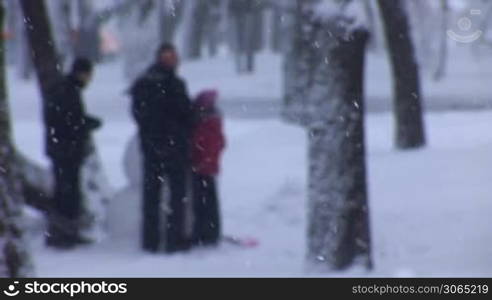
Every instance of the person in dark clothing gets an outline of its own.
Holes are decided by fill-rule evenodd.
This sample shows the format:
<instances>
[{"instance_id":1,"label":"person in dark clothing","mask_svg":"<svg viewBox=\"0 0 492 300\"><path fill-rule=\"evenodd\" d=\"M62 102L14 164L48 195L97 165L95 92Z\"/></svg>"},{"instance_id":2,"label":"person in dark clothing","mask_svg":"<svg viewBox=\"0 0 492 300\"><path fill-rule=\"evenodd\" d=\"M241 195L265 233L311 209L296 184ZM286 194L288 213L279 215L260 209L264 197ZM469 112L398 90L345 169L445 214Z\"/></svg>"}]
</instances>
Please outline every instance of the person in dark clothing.
<instances>
[{"instance_id":1,"label":"person in dark clothing","mask_svg":"<svg viewBox=\"0 0 492 300\"><path fill-rule=\"evenodd\" d=\"M193 209L194 215L193 238L193 244L197 245L210 246L217 245L221 236L221 228L219 208L219 203L216 184L216 177L219 172L219 164L220 156L225 146L225 140L222 127L222 118L216 106L217 92L213 90L208 90L200 93L194 103L195 122L192 137L192 159L193 181Z\"/></svg>"},{"instance_id":2,"label":"person in dark clothing","mask_svg":"<svg viewBox=\"0 0 492 300\"><path fill-rule=\"evenodd\" d=\"M159 250L161 237L159 213L162 185L167 180L170 192L170 211L167 216L165 230L165 251L171 253L188 249L190 245L184 231L185 216L186 180L189 168L189 138L192 118L191 105L184 81L176 75L176 69L178 65L178 56L174 47L169 44L165 44L158 49L156 61L133 85L130 91L132 98L132 112L138 127L143 157L144 180L143 195L143 208L142 245L145 251L154 252Z\"/></svg>"},{"instance_id":3,"label":"person in dark clothing","mask_svg":"<svg viewBox=\"0 0 492 300\"><path fill-rule=\"evenodd\" d=\"M82 196L80 186L80 168L89 151L89 140L91 132L101 126L101 121L87 114L81 96L82 89L89 83L92 75L92 63L85 58L79 58L74 61L71 72L50 89L49 98L44 113L46 127L46 152L52 162L55 183L54 196L54 206L51 212L50 221L47 238L47 244L54 247L67 248L88 242L79 234L77 222L82 212Z\"/></svg>"}]
</instances>

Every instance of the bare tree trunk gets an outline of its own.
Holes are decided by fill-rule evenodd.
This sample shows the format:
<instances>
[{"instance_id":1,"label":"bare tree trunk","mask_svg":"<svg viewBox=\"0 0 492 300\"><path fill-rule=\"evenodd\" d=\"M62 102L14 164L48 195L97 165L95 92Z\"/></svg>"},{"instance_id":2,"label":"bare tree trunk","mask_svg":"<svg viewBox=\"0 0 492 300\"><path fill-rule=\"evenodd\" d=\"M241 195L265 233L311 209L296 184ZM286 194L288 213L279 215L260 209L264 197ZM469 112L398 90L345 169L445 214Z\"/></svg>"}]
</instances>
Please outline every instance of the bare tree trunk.
<instances>
[{"instance_id":1,"label":"bare tree trunk","mask_svg":"<svg viewBox=\"0 0 492 300\"><path fill-rule=\"evenodd\" d=\"M233 40L233 46L236 64L236 69L239 74L245 72L245 54L246 50L244 44L245 39L246 41L246 29L247 24L246 17L243 13L239 13L239 10L234 10L229 14L232 22L233 29L231 33Z\"/></svg>"},{"instance_id":2,"label":"bare tree trunk","mask_svg":"<svg viewBox=\"0 0 492 300\"><path fill-rule=\"evenodd\" d=\"M24 0L20 0L21 5L26 21L26 26L25 26L38 79L41 90L43 105L44 108L49 97L48 94L49 90L52 86L60 81L63 75L56 51L55 44L52 35L46 7L43 0L36 1Z\"/></svg>"},{"instance_id":3,"label":"bare tree trunk","mask_svg":"<svg viewBox=\"0 0 492 300\"><path fill-rule=\"evenodd\" d=\"M293 46L286 59L286 100L285 115L287 119L306 127L309 134L309 173L308 238L307 261L311 264L322 269L339 270L358 264L368 268L372 268L368 202L367 197L364 129L363 78L365 52L369 35L366 29L353 26L353 21L340 13L326 19L315 17L314 10L318 1L300 1Z\"/></svg>"},{"instance_id":4,"label":"bare tree trunk","mask_svg":"<svg viewBox=\"0 0 492 300\"><path fill-rule=\"evenodd\" d=\"M49 22L47 9L43 0L37 1L21 0L20 3L26 21L25 30L28 39L41 93L41 98L43 110L47 107L49 99L49 90L62 79L62 67L58 59L55 42L52 37L51 28ZM50 191L37 184L30 177L32 174L24 172L23 186L24 192L29 198L28 202L34 207L38 208L44 211L49 211L52 206ZM17 156L17 160L24 171L32 170L29 161Z\"/></svg>"},{"instance_id":5,"label":"bare tree trunk","mask_svg":"<svg viewBox=\"0 0 492 300\"><path fill-rule=\"evenodd\" d=\"M364 126L364 116L362 94L364 55L367 39L367 32L357 31L349 34L350 42L346 42L343 37L339 37L340 45L328 51L327 58L331 62L327 67L335 73L332 80L336 87L332 86L333 94L327 101L333 101L334 110L329 111L325 126L314 126L309 129L310 180L309 229L308 259L315 263L327 263L332 269L343 269L354 263L356 259L363 258L363 264L370 268L370 246L366 178Z\"/></svg>"},{"instance_id":6,"label":"bare tree trunk","mask_svg":"<svg viewBox=\"0 0 492 300\"><path fill-rule=\"evenodd\" d=\"M176 31L182 19L184 7L184 0L168 0L164 1L162 0L158 2L159 16L159 27L161 38L161 42L173 42L175 38Z\"/></svg>"},{"instance_id":7,"label":"bare tree trunk","mask_svg":"<svg viewBox=\"0 0 492 300\"><path fill-rule=\"evenodd\" d=\"M187 2L190 15L189 16L190 20L188 25L185 29L185 57L191 59L199 59L202 55L202 50L204 43L206 35L205 29L209 18L210 10L210 3L207 2L210 0L195 0Z\"/></svg>"},{"instance_id":8,"label":"bare tree trunk","mask_svg":"<svg viewBox=\"0 0 492 300\"><path fill-rule=\"evenodd\" d=\"M208 54L212 57L216 56L218 52L218 47L221 42L222 38L221 26L221 22L224 17L222 7L223 9L223 1L216 0L210 2L210 6L209 15L206 28L206 36L208 48Z\"/></svg>"},{"instance_id":9,"label":"bare tree trunk","mask_svg":"<svg viewBox=\"0 0 492 300\"><path fill-rule=\"evenodd\" d=\"M281 9L277 6L274 6L271 10L271 25L272 23L270 34L271 46L271 50L276 53L281 52L282 30L282 13Z\"/></svg>"},{"instance_id":10,"label":"bare tree trunk","mask_svg":"<svg viewBox=\"0 0 492 300\"><path fill-rule=\"evenodd\" d=\"M424 128L424 123L422 110L422 94L420 84L419 70L416 58L414 45L412 43L411 34L407 16L401 0L378 0L379 6L383 20L389 54L391 62L394 84L394 107L396 122L396 144L398 148L407 149L418 148L424 146L426 142Z\"/></svg>"},{"instance_id":11,"label":"bare tree trunk","mask_svg":"<svg viewBox=\"0 0 492 300\"><path fill-rule=\"evenodd\" d=\"M12 140L10 119L9 114L9 109L7 101L6 81L5 58L5 40L1 38L0 43L0 277L26 277L32 274L32 266L29 254L23 236L22 219L22 209L23 201L21 185L21 176L15 159L16 155ZM3 2L0 2L0 23L1 31L3 31L5 12Z\"/></svg>"},{"instance_id":12,"label":"bare tree trunk","mask_svg":"<svg viewBox=\"0 0 492 300\"><path fill-rule=\"evenodd\" d=\"M449 5L448 0L440 0L441 6L441 12L442 16L440 34L440 41L438 55L438 60L434 74L434 80L439 81L444 77L446 70L446 66L448 55L448 39L447 32L449 24Z\"/></svg>"},{"instance_id":13,"label":"bare tree trunk","mask_svg":"<svg viewBox=\"0 0 492 300\"><path fill-rule=\"evenodd\" d=\"M246 55L246 72L251 73L255 72L255 58L256 54L263 49L265 44L264 37L265 36L264 31L265 16L264 12L263 7L257 5L253 5L251 11L247 15L246 20L246 39L244 44Z\"/></svg>"},{"instance_id":14,"label":"bare tree trunk","mask_svg":"<svg viewBox=\"0 0 492 300\"><path fill-rule=\"evenodd\" d=\"M263 7L258 3L254 1L244 0L230 0L229 5L229 14L233 23L234 49L236 57L236 64L238 73L251 73L254 71L255 61L255 54L261 46L263 30Z\"/></svg>"},{"instance_id":15,"label":"bare tree trunk","mask_svg":"<svg viewBox=\"0 0 492 300\"><path fill-rule=\"evenodd\" d=\"M256 21L260 20L255 13L251 12L246 14L245 35L242 47L244 51L244 56L246 63L244 71L248 73L253 73L255 66L255 54L257 50L258 42L257 43L258 34L257 29L258 29Z\"/></svg>"}]
</instances>

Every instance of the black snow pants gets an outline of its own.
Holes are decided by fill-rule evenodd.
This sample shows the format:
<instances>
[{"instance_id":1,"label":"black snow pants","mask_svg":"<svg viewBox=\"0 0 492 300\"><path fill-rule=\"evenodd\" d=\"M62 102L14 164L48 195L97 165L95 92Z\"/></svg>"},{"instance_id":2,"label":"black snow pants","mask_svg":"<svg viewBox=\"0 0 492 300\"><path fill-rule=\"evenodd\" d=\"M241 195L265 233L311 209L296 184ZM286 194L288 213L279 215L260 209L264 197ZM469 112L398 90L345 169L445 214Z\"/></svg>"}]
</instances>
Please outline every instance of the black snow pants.
<instances>
[{"instance_id":1,"label":"black snow pants","mask_svg":"<svg viewBox=\"0 0 492 300\"><path fill-rule=\"evenodd\" d=\"M210 176L197 174L193 173L193 178L193 209L194 213L193 242L196 245L202 245L207 246L212 245L216 245L219 241L221 234L221 229L219 207L216 184L214 176Z\"/></svg>"},{"instance_id":2,"label":"black snow pants","mask_svg":"<svg viewBox=\"0 0 492 300\"><path fill-rule=\"evenodd\" d=\"M189 242L185 235L185 217L186 175L188 168L188 164L185 158L186 156L181 154L169 155L162 155L154 148L164 148L157 145L148 145L143 147L144 180L143 197L143 211L142 242L143 249L150 252L157 252L161 243L161 236L165 236L165 251L169 253L186 250L190 247ZM162 187L165 182L167 183L170 191L170 201L167 213L165 227L161 225L160 217L162 209L161 203ZM165 232L160 231L164 227Z\"/></svg>"},{"instance_id":3,"label":"black snow pants","mask_svg":"<svg viewBox=\"0 0 492 300\"><path fill-rule=\"evenodd\" d=\"M80 236L78 222L82 212L82 193L80 187L80 175L82 160L78 160L65 158L57 158L53 160L53 170L55 182L54 199L54 205L49 217L49 224L47 241L48 245L59 247L70 247L82 241Z\"/></svg>"},{"instance_id":4,"label":"black snow pants","mask_svg":"<svg viewBox=\"0 0 492 300\"><path fill-rule=\"evenodd\" d=\"M55 205L57 212L63 216L71 219L75 219L79 217L81 213L82 201L82 195L80 187L80 174L82 162L65 160L53 161L55 178Z\"/></svg>"}]
</instances>

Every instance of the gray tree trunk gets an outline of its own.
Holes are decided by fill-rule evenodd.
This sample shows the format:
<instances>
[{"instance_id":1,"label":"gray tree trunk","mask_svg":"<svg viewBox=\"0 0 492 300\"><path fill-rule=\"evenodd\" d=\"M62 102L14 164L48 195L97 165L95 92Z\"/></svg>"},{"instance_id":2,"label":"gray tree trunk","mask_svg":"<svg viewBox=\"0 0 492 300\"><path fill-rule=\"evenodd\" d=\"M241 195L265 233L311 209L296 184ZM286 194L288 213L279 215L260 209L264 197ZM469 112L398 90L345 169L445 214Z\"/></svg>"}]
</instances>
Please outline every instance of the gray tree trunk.
<instances>
[{"instance_id":1,"label":"gray tree trunk","mask_svg":"<svg viewBox=\"0 0 492 300\"><path fill-rule=\"evenodd\" d=\"M316 17L313 13L316 1L304 1L300 0L293 46L286 59L286 102L285 115L288 120L301 124L309 131L309 167L308 234L307 257L308 263L322 269L338 270L347 268L355 264L360 264L368 268L372 267L369 227L369 213L367 196L364 127L363 82L364 59L368 38L368 31L361 27L353 26L351 19L338 15L325 19Z\"/></svg>"},{"instance_id":2,"label":"gray tree trunk","mask_svg":"<svg viewBox=\"0 0 492 300\"><path fill-rule=\"evenodd\" d=\"M5 46L4 41L2 38L0 41L0 277L26 277L32 275L32 266L31 261L23 235L22 220L22 209L23 202L20 172L15 159L16 155L12 140L9 110L7 99L6 82L5 57ZM0 2L0 28L3 33L5 13L3 2Z\"/></svg>"},{"instance_id":3,"label":"gray tree trunk","mask_svg":"<svg viewBox=\"0 0 492 300\"><path fill-rule=\"evenodd\" d=\"M325 100L333 102L325 124L309 128L310 186L308 259L315 263L323 262L334 269L343 269L353 264L356 259L362 259L363 264L370 267L370 247L367 197L364 127L364 117L362 93L364 54L367 38L367 32L352 32L348 38L352 40L347 42L344 37L340 37L340 43L336 48L328 50L327 58L331 63L326 67L334 73L327 74L327 88L332 90L331 97Z\"/></svg>"},{"instance_id":4,"label":"gray tree trunk","mask_svg":"<svg viewBox=\"0 0 492 300\"><path fill-rule=\"evenodd\" d=\"M159 18L159 27L161 39L161 43L168 42L172 43L175 39L175 35L178 27L182 19L184 7L184 0L162 0L158 2Z\"/></svg>"},{"instance_id":5,"label":"gray tree trunk","mask_svg":"<svg viewBox=\"0 0 492 300\"><path fill-rule=\"evenodd\" d=\"M185 29L185 57L189 59L197 59L202 57L202 50L205 43L204 43L206 36L206 27L208 20L210 16L210 5L209 0L195 0L191 1L188 1L186 5L188 5L189 13L188 18L189 16L188 24Z\"/></svg>"},{"instance_id":6,"label":"gray tree trunk","mask_svg":"<svg viewBox=\"0 0 492 300\"><path fill-rule=\"evenodd\" d=\"M439 43L438 56L437 64L434 71L434 80L439 81L445 76L448 56L448 40L447 31L449 28L449 19L450 9L449 5L448 0L440 0L441 8L441 12L442 16L440 34L441 38Z\"/></svg>"},{"instance_id":7,"label":"gray tree trunk","mask_svg":"<svg viewBox=\"0 0 492 300\"><path fill-rule=\"evenodd\" d=\"M379 7L382 15L389 54L392 68L394 85L394 108L396 123L396 144L399 149L407 149L418 148L425 145L426 141L424 129L423 111L422 104L423 99L420 84L419 68L417 63L414 46L412 42L411 34L408 19L403 4L402 0L378 0Z\"/></svg>"},{"instance_id":8,"label":"gray tree trunk","mask_svg":"<svg viewBox=\"0 0 492 300\"><path fill-rule=\"evenodd\" d=\"M281 8L277 6L274 6L271 11L272 15L271 16L271 29L270 33L271 49L272 51L277 53L282 51L282 27L283 29L282 20L283 16Z\"/></svg>"},{"instance_id":9,"label":"gray tree trunk","mask_svg":"<svg viewBox=\"0 0 492 300\"><path fill-rule=\"evenodd\" d=\"M254 71L255 63L255 55L257 51L261 47L259 43L262 39L263 25L263 7L258 2L246 0L230 0L229 5L229 13L233 26L233 35L234 39L233 46L236 58L236 65L238 73L251 73Z\"/></svg>"},{"instance_id":10,"label":"gray tree trunk","mask_svg":"<svg viewBox=\"0 0 492 300\"><path fill-rule=\"evenodd\" d=\"M206 29L206 37L208 49L208 53L212 58L218 54L218 49L223 37L221 30L221 22L224 16L222 8L224 7L223 2L225 1L216 0L212 0L214 1L210 1L210 6Z\"/></svg>"}]
</instances>

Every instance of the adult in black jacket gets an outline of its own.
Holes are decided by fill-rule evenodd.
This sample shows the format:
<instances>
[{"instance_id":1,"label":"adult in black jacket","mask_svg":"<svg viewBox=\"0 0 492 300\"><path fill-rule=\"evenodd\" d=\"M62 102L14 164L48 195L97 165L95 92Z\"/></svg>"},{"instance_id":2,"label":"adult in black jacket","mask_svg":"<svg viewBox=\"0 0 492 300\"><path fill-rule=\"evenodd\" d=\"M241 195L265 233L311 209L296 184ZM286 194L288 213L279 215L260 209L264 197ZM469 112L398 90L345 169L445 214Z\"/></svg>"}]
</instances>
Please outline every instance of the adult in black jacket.
<instances>
[{"instance_id":1,"label":"adult in black jacket","mask_svg":"<svg viewBox=\"0 0 492 300\"><path fill-rule=\"evenodd\" d=\"M188 249L190 244L185 237L184 230L185 215L186 175L189 168L189 140L192 114L190 102L185 83L175 73L178 62L178 56L173 45L165 44L158 49L157 60L141 77L137 79L130 91L132 96L132 112L138 127L143 155L143 167L144 171L142 245L145 251L155 252L159 249L161 233L159 229L164 227L166 232L162 234L166 237L165 246L166 252L170 253ZM170 204L165 226L160 225L159 218L162 185L164 181L168 182L171 195Z\"/></svg>"},{"instance_id":2,"label":"adult in black jacket","mask_svg":"<svg viewBox=\"0 0 492 300\"><path fill-rule=\"evenodd\" d=\"M101 126L101 122L97 119L86 114L81 95L82 89L89 83L92 73L92 63L84 58L75 59L71 72L51 88L47 106L44 113L46 127L46 151L52 162L55 181L54 202L47 242L50 246L67 248L85 242L78 232L76 223L81 214L82 196L80 186L80 172L82 163L89 152L89 140L91 132Z\"/></svg>"}]
</instances>

